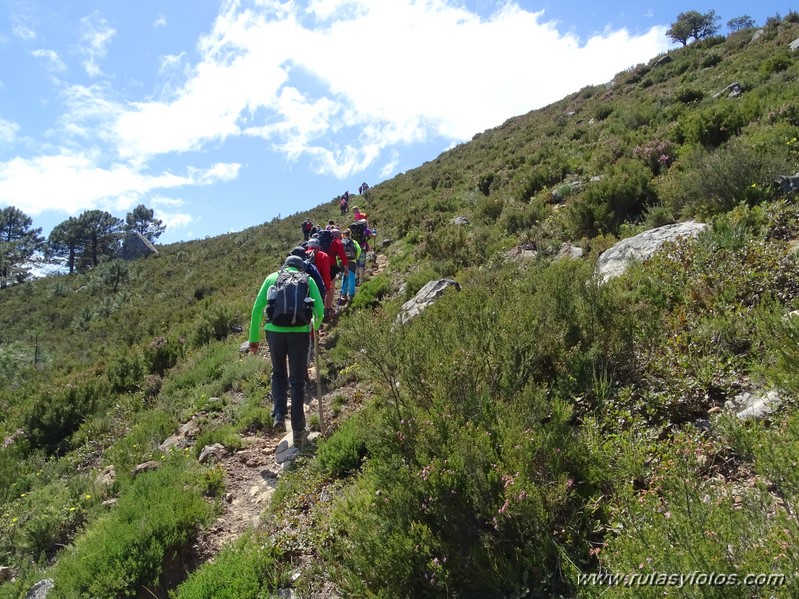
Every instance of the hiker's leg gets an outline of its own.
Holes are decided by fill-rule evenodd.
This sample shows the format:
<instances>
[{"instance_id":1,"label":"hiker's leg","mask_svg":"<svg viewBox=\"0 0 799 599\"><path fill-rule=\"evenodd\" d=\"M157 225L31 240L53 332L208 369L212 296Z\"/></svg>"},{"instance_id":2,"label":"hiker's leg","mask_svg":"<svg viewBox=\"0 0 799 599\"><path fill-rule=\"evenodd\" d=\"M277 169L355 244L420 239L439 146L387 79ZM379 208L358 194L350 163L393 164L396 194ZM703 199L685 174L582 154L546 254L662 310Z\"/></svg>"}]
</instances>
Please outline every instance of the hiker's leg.
<instances>
[{"instance_id":1,"label":"hiker's leg","mask_svg":"<svg viewBox=\"0 0 799 599\"><path fill-rule=\"evenodd\" d=\"M285 333L289 337L288 346L289 376L289 382L291 390L291 423L293 431L302 431L305 427L304 400L304 393L308 363L307 359L310 340L308 333Z\"/></svg>"},{"instance_id":2,"label":"hiker's leg","mask_svg":"<svg viewBox=\"0 0 799 599\"><path fill-rule=\"evenodd\" d=\"M351 268L348 271L348 282L347 280L348 285L347 292L350 298L354 297L356 289L356 273L355 269Z\"/></svg>"},{"instance_id":3,"label":"hiker's leg","mask_svg":"<svg viewBox=\"0 0 799 599\"><path fill-rule=\"evenodd\" d=\"M266 331L266 335L269 348L272 367L271 384L272 389L273 407L272 415L275 420L285 418L287 411L287 393L288 381L287 366L288 346L286 337L287 333L281 333L270 331Z\"/></svg>"}]
</instances>

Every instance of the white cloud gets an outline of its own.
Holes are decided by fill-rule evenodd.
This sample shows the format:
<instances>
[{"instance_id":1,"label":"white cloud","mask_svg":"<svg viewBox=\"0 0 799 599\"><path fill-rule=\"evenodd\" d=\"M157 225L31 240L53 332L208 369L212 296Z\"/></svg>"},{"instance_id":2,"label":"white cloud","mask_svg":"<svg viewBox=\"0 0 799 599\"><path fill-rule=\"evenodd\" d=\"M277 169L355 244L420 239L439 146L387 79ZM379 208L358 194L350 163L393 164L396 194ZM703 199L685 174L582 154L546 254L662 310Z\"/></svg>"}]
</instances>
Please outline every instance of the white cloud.
<instances>
[{"instance_id":1,"label":"white cloud","mask_svg":"<svg viewBox=\"0 0 799 599\"><path fill-rule=\"evenodd\" d=\"M36 215L49 210L73 214L83 210L101 207L120 209L128 208L138 202L142 196L155 190L209 184L230 179L232 173L238 172L238 165L218 164L207 170L191 169L183 176L167 172L150 174L121 163L104 166L99 165L94 154L64 152L56 155L41 156L31 159L15 158L0 165L0 205L13 205L30 215Z\"/></svg>"},{"instance_id":2,"label":"white cloud","mask_svg":"<svg viewBox=\"0 0 799 599\"><path fill-rule=\"evenodd\" d=\"M103 73L98 63L106 56L108 44L117 33L99 13L95 12L81 19L81 45L80 50L85 58L83 65L86 72L90 77L97 77Z\"/></svg>"},{"instance_id":3,"label":"white cloud","mask_svg":"<svg viewBox=\"0 0 799 599\"><path fill-rule=\"evenodd\" d=\"M262 139L289 161L307 160L318 173L344 178L377 164L383 177L393 174L399 163L398 146L439 139L442 146L457 144L514 116L552 102L587 85L607 82L618 72L672 47L663 27L654 27L640 36L623 30L607 31L583 42L511 1L488 18L454 5L456 0L310 0L304 9L300 2L273 0L225 0L211 31L196 42L199 58L191 63L192 50L162 57L157 67L162 79L140 97L125 97L115 76L89 86L64 83L58 88L66 109L48 135L49 148L38 156L15 158L0 165L0 205L9 203L34 216L49 209L72 213L97 207L133 205L145 198L158 199L176 227L198 221L185 210L152 193L235 180L243 167L232 160L205 168L180 167L182 175L155 166L159 157L166 157L173 166L190 153L229 149L224 143L239 138ZM116 32L97 11L81 20L81 49L86 71L92 78L102 74L101 63ZM0 141L14 141L20 126L0 119ZM51 50L36 50L33 54L57 69L61 58Z\"/></svg>"},{"instance_id":4,"label":"white cloud","mask_svg":"<svg viewBox=\"0 0 799 599\"><path fill-rule=\"evenodd\" d=\"M159 74L163 74L174 69L183 64L186 58L186 52L181 52L180 54L174 55L166 55L162 57L160 63Z\"/></svg>"},{"instance_id":5,"label":"white cloud","mask_svg":"<svg viewBox=\"0 0 799 599\"><path fill-rule=\"evenodd\" d=\"M37 35L35 31L28 23L28 18L20 15L17 15L12 18L12 34L19 39L26 41L30 41L36 39Z\"/></svg>"},{"instance_id":6,"label":"white cloud","mask_svg":"<svg viewBox=\"0 0 799 599\"><path fill-rule=\"evenodd\" d=\"M436 136L460 142L511 117L556 100L584 86L609 81L617 72L660 53L671 45L662 27L656 27L637 37L624 30L596 34L583 44L573 35L559 33L554 24L540 21L542 15L509 3L487 19L442 0L381 2L361 0L312 0L304 12L295 3L255 2L226 1L211 33L200 40L201 61L192 68L185 83L168 100L136 102L120 115L114 127L122 156L134 160L165 153L193 151L241 135L261 136L292 161L308 156L320 172L343 177L378 160L382 151L396 144L417 142ZM338 145L345 132L350 140L360 138L359 145ZM303 24L308 17L316 25L323 21L325 26L311 30ZM162 69L174 60L170 56L162 61Z\"/></svg>"},{"instance_id":7,"label":"white cloud","mask_svg":"<svg viewBox=\"0 0 799 599\"><path fill-rule=\"evenodd\" d=\"M167 24L167 19L165 15L163 14L159 14L159 15L153 24L153 27L157 28L166 27L168 23Z\"/></svg>"},{"instance_id":8,"label":"white cloud","mask_svg":"<svg viewBox=\"0 0 799 599\"><path fill-rule=\"evenodd\" d=\"M14 142L20 127L17 123L0 119L0 144L5 145L9 145Z\"/></svg>"},{"instance_id":9,"label":"white cloud","mask_svg":"<svg viewBox=\"0 0 799 599\"><path fill-rule=\"evenodd\" d=\"M32 55L37 58L43 59L44 62L47 69L53 72L63 72L67 70L66 64L63 62L58 53L52 50L40 49L32 51Z\"/></svg>"}]
</instances>

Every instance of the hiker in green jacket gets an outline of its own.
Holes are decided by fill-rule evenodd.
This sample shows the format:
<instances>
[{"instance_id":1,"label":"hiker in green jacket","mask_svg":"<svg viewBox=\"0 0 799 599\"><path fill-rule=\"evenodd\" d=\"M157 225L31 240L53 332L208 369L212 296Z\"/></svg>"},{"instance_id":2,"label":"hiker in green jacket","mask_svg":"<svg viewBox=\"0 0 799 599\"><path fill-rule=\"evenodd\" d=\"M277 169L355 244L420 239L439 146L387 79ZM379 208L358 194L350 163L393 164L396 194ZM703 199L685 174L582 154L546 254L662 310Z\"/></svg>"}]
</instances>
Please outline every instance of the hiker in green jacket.
<instances>
[{"instance_id":1,"label":"hiker in green jacket","mask_svg":"<svg viewBox=\"0 0 799 599\"><path fill-rule=\"evenodd\" d=\"M318 329L324 315L324 302L317 286L313 279L304 272L305 263L299 256L289 255L280 270L272 273L264 280L253 305L249 335L249 351L254 354L258 352L262 324L266 310L267 321L264 327L272 365L271 387L273 402L273 424L275 432L286 432L285 419L287 409L287 391L291 388L291 423L295 446L302 445L305 437L304 390L308 365L311 326ZM306 298L313 300L311 305Z\"/></svg>"}]
</instances>

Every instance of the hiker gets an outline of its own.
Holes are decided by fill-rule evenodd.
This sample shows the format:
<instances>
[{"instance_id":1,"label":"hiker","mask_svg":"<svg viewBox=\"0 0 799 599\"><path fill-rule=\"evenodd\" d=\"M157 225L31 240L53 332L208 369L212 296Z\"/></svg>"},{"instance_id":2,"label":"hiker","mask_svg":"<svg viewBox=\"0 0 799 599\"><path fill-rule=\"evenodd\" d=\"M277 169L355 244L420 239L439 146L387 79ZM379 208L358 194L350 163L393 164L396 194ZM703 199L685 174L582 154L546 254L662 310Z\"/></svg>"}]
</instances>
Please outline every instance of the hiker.
<instances>
[{"instance_id":1,"label":"hiker","mask_svg":"<svg viewBox=\"0 0 799 599\"><path fill-rule=\"evenodd\" d=\"M326 284L322 275L315 263L315 255L309 256L306 248L301 245L293 248L290 254L301 258L305 263L305 272L311 276L316 283L320 293L320 296L324 298L326 294ZM318 240L315 240L317 244L318 248Z\"/></svg>"},{"instance_id":2,"label":"hiker","mask_svg":"<svg viewBox=\"0 0 799 599\"><path fill-rule=\"evenodd\" d=\"M311 232L314 226L310 219L306 218L303 222L301 226L303 234L304 240L305 242L309 239Z\"/></svg>"},{"instance_id":3,"label":"hiker","mask_svg":"<svg viewBox=\"0 0 799 599\"><path fill-rule=\"evenodd\" d=\"M342 197L339 204L341 216L343 216L347 213L349 208L348 201L348 200Z\"/></svg>"},{"instance_id":4,"label":"hiker","mask_svg":"<svg viewBox=\"0 0 799 599\"><path fill-rule=\"evenodd\" d=\"M331 260L328 254L321 249L320 239L312 237L305 245L305 250L306 260L314 264L321 276L324 284L325 291L323 295L324 300L325 314L327 319L332 308L332 296L327 292L333 285L331 278Z\"/></svg>"},{"instance_id":5,"label":"hiker","mask_svg":"<svg viewBox=\"0 0 799 599\"><path fill-rule=\"evenodd\" d=\"M342 237L341 241L348 259L348 264L342 274L342 281L339 300L339 305L343 305L347 303L354 297L356 289L356 270L359 257L362 255L362 250L359 244L352 238L351 229L345 229L341 231Z\"/></svg>"},{"instance_id":6,"label":"hiker","mask_svg":"<svg viewBox=\"0 0 799 599\"><path fill-rule=\"evenodd\" d=\"M369 187L366 182L363 182L361 186L359 188L359 194L364 197L363 198L364 202L366 202L368 198L367 199L367 194Z\"/></svg>"},{"instance_id":7,"label":"hiker","mask_svg":"<svg viewBox=\"0 0 799 599\"><path fill-rule=\"evenodd\" d=\"M335 293L334 286L336 275L348 266L348 260L341 244L341 233L336 227L328 231L322 231L317 234L320 244L320 248L330 257L330 286L328 286L325 301L326 311L324 316L329 317L332 312L332 306Z\"/></svg>"},{"instance_id":8,"label":"hiker","mask_svg":"<svg viewBox=\"0 0 799 599\"><path fill-rule=\"evenodd\" d=\"M299 256L289 255L280 269L266 277L256 297L252 311L249 335L249 349L252 354L258 354L262 324L266 310L267 321L264 327L272 365L271 388L273 403L273 431L286 432L287 388L291 388L291 423L295 447L301 447L307 435L305 430L304 393L308 363L311 327L319 328L324 312L323 301L316 283L304 271L305 263Z\"/></svg>"},{"instance_id":9,"label":"hiker","mask_svg":"<svg viewBox=\"0 0 799 599\"><path fill-rule=\"evenodd\" d=\"M373 232L369 229L367 221L364 218L351 224L349 228L353 239L357 242L361 250L356 260L356 267L352 269L355 273L354 285L360 285L364 278L367 255L370 250L369 240L373 237Z\"/></svg>"},{"instance_id":10,"label":"hiker","mask_svg":"<svg viewBox=\"0 0 799 599\"><path fill-rule=\"evenodd\" d=\"M367 216L366 213L361 212L359 208L355 205L353 208L353 216L355 221L366 220Z\"/></svg>"}]
</instances>

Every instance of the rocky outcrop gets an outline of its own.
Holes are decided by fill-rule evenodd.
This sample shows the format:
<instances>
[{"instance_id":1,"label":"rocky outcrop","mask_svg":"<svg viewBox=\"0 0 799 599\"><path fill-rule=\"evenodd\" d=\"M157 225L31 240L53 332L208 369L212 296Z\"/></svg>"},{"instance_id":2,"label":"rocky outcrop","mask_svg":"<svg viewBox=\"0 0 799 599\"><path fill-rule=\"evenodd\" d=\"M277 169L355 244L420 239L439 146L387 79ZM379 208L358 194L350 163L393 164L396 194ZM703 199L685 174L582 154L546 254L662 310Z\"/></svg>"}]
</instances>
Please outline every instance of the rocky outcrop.
<instances>
[{"instance_id":1,"label":"rocky outcrop","mask_svg":"<svg viewBox=\"0 0 799 599\"><path fill-rule=\"evenodd\" d=\"M460 292L460 285L455 281L451 279L440 279L430 281L421 288L414 298L404 303L398 316L398 322L405 324L417 316L425 309L434 303L444 292L450 288L454 288Z\"/></svg>"},{"instance_id":2,"label":"rocky outcrop","mask_svg":"<svg viewBox=\"0 0 799 599\"><path fill-rule=\"evenodd\" d=\"M633 261L641 262L646 260L666 242L675 241L680 238L695 237L709 225L693 221L668 225L647 231L621 241L601 254L597 263L597 272L603 283L622 274Z\"/></svg>"},{"instance_id":3,"label":"rocky outcrop","mask_svg":"<svg viewBox=\"0 0 799 599\"><path fill-rule=\"evenodd\" d=\"M774 181L774 185L785 195L792 195L799 192L799 172L791 176L780 176Z\"/></svg>"},{"instance_id":4,"label":"rocky outcrop","mask_svg":"<svg viewBox=\"0 0 799 599\"><path fill-rule=\"evenodd\" d=\"M123 240L122 247L117 253L117 257L124 260L133 260L149 256L149 255L158 254L158 251L150 241L142 235L136 231L129 231Z\"/></svg>"}]
</instances>

